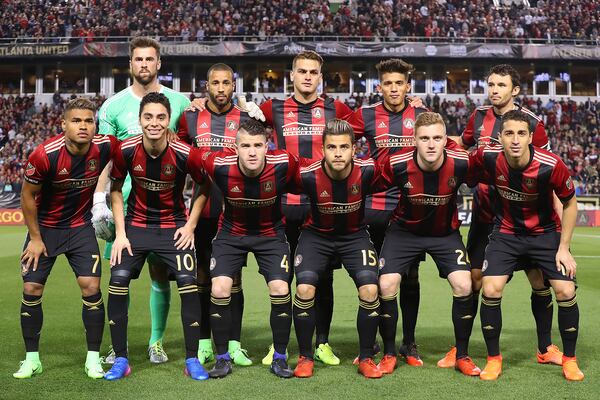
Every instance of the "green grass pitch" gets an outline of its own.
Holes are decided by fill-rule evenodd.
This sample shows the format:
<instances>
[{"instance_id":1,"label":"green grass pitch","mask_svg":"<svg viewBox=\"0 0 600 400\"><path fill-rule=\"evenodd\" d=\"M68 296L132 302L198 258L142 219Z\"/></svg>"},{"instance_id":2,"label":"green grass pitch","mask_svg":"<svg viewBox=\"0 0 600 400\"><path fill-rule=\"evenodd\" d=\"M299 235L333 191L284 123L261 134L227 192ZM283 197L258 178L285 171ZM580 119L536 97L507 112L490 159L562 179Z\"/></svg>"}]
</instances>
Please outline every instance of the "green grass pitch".
<instances>
[{"instance_id":1,"label":"green grass pitch","mask_svg":"<svg viewBox=\"0 0 600 400\"><path fill-rule=\"evenodd\" d=\"M245 309L242 342L255 362L254 367L236 367L233 375L223 380L196 382L182 375L184 355L177 291L173 290L172 306L164 345L171 359L166 365L150 365L146 355L149 327L148 293L149 279L146 271L132 284L129 333L130 360L133 372L131 376L118 382L92 381L82 372L86 349L81 317L80 294L73 275L64 257L59 258L49 279L43 299L44 321L40 350L44 373L29 380L20 381L11 377L24 353L19 321L19 309L22 287L18 258L25 234L24 227L1 227L0 232L0 339L0 399L104 399L149 398L249 399L270 397L274 399L378 398L467 399L479 398L496 399L600 399L600 347L596 348L600 335L600 229L577 228L572 247L578 263L578 298L581 314L578 354L580 366L586 375L584 383L565 382L559 367L539 365L535 362L536 340L534 322L530 310L530 289L523 273L518 273L507 288L503 300L503 329L501 343L504 360L504 372L498 382L486 382L463 376L455 371L436 368L436 361L446 352L453 340L451 317L451 294L448 284L439 278L430 258L421 267L421 304L416 335L425 366L417 369L403 364L391 375L379 380L367 380L357 374L356 368L351 363L358 348L355 324L357 295L351 280L344 271L335 271L335 308L330 342L342 360L341 366L329 367L317 364L313 379L279 380L259 363L271 341L268 320L269 303L265 284L254 263L244 270ZM476 319L469 352L480 367L485 366L485 348L478 318ZM292 366L298 355L293 331L289 349ZM102 287L107 300L108 264L104 262ZM555 317L552 340L562 348ZM103 353L111 340L107 326L102 347Z\"/></svg>"}]
</instances>

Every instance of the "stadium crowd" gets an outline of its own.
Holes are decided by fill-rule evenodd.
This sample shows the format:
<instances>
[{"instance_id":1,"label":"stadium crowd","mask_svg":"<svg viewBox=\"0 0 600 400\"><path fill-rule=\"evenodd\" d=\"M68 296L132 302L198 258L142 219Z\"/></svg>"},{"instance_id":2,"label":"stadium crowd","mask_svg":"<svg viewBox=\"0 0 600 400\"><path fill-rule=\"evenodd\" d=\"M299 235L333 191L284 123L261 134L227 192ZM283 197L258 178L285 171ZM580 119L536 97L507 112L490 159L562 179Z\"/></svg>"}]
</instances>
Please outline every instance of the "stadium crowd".
<instances>
[{"instance_id":1,"label":"stadium crowd","mask_svg":"<svg viewBox=\"0 0 600 400\"><path fill-rule=\"evenodd\" d=\"M500 2L502 6L496 7L493 1L441 0L380 0L376 1L358 0L344 3L337 9L325 2L311 0L301 1L262 0L196 1L147 0L25 1L3 0L2 5L4 11L0 17L0 38L63 37L92 40L96 37L115 36L176 36L185 41L201 41L224 36L256 36L263 39L280 36L318 36L369 37L390 40L400 37L418 37L460 39L473 38L498 38L541 39L550 43L566 39L587 40L600 44L600 3L594 0L576 0L567 2L558 0L530 1L528 7L521 2Z\"/></svg>"}]
</instances>

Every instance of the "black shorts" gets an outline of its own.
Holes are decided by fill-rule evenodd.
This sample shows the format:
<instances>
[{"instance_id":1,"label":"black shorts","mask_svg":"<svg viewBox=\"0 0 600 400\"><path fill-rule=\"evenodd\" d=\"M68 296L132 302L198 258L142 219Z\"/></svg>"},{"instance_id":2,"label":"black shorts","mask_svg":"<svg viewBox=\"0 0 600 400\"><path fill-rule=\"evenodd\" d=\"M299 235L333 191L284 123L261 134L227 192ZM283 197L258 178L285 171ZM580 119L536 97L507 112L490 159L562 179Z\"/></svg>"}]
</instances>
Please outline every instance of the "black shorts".
<instances>
[{"instance_id":1,"label":"black shorts","mask_svg":"<svg viewBox=\"0 0 600 400\"><path fill-rule=\"evenodd\" d=\"M210 272L211 278L222 276L233 277L240 272L246 262L248 253L253 252L259 268L259 273L263 275L267 283L273 280L282 280L291 283L290 254L289 245L284 236L235 236L222 232L218 232L212 243L212 253L210 263Z\"/></svg>"},{"instance_id":2,"label":"black shorts","mask_svg":"<svg viewBox=\"0 0 600 400\"><path fill-rule=\"evenodd\" d=\"M294 266L297 284L309 284L315 286L322 276L331 270L330 259L337 254L342 264L354 281L357 288L365 284L378 284L377 254L367 231L363 230L354 233L342 235L326 234L309 229L303 229L300 236L294 259Z\"/></svg>"},{"instance_id":3,"label":"black shorts","mask_svg":"<svg viewBox=\"0 0 600 400\"><path fill-rule=\"evenodd\" d=\"M282 212L286 219L286 229L285 234L291 250L292 255L294 253L297 245L301 227L310 213L310 205L290 205L282 204Z\"/></svg>"},{"instance_id":4,"label":"black shorts","mask_svg":"<svg viewBox=\"0 0 600 400\"><path fill-rule=\"evenodd\" d=\"M446 278L451 273L457 271L471 271L466 251L459 230L442 237L416 235L403 229L396 224L391 224L387 231L379 263L380 274L397 273L406 274L411 266L426 253L430 254L437 266L440 278Z\"/></svg>"},{"instance_id":5,"label":"black shorts","mask_svg":"<svg viewBox=\"0 0 600 400\"><path fill-rule=\"evenodd\" d=\"M493 230L494 224L482 223L475 222L473 218L469 229L466 248L470 259L472 269L481 269L482 267L485 256L485 249L489 242L489 237Z\"/></svg>"},{"instance_id":6,"label":"black shorts","mask_svg":"<svg viewBox=\"0 0 600 400\"><path fill-rule=\"evenodd\" d=\"M194 249L178 250L176 247L173 238L177 228L144 228L128 225L126 225L126 234L131 246L133 256L130 256L128 251L124 249L121 256L121 263L111 267L111 276L123 276L133 280L138 277L146 259L151 252L168 268L169 277L177 281L189 280L192 276L195 283L196 279L196 259Z\"/></svg>"},{"instance_id":7,"label":"black shorts","mask_svg":"<svg viewBox=\"0 0 600 400\"><path fill-rule=\"evenodd\" d=\"M532 265L534 265L541 270L545 279L550 280L561 280L572 281L574 280L564 275L556 269L556 263L555 258L560 242L560 233L556 232L547 233L539 235L516 235L497 232L493 232L490 236L490 241L486 249L482 270L483 276L497 276L510 275L526 260Z\"/></svg>"},{"instance_id":8,"label":"black shorts","mask_svg":"<svg viewBox=\"0 0 600 400\"><path fill-rule=\"evenodd\" d=\"M48 256L41 255L38 261L38 266L35 272L32 264L28 272L22 274L23 281L45 284L57 257L62 254L65 255L76 277L101 277L101 258L98 245L92 225L85 225L75 228L63 229L51 228L40 226L40 231ZM23 251L27 246L30 240L28 233L23 247Z\"/></svg>"},{"instance_id":9,"label":"black shorts","mask_svg":"<svg viewBox=\"0 0 600 400\"><path fill-rule=\"evenodd\" d=\"M367 224L369 233L372 241L375 247L376 251L380 252L382 247L386 231L388 227L391 218L393 214L393 211L376 210L366 208L365 211L365 215L364 219L366 224Z\"/></svg>"},{"instance_id":10,"label":"black shorts","mask_svg":"<svg viewBox=\"0 0 600 400\"><path fill-rule=\"evenodd\" d=\"M218 218L200 218L197 226L195 230L195 240L196 256L199 268L205 268L208 272L208 268L212 252L212 241L216 235L218 228Z\"/></svg>"}]
</instances>

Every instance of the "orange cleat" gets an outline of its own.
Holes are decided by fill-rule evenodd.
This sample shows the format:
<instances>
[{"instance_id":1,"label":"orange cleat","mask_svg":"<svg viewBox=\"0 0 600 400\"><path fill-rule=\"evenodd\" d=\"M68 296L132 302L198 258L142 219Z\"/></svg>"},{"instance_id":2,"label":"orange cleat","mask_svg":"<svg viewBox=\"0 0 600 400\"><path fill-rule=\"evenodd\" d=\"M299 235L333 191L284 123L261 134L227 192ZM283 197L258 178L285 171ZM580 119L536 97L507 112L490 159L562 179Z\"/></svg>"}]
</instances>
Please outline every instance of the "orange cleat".
<instances>
[{"instance_id":1,"label":"orange cleat","mask_svg":"<svg viewBox=\"0 0 600 400\"><path fill-rule=\"evenodd\" d=\"M296 367L294 370L294 376L301 378L308 378L313 376L314 364L314 360L308 358L304 356L299 356L298 362Z\"/></svg>"},{"instance_id":2,"label":"orange cleat","mask_svg":"<svg viewBox=\"0 0 600 400\"><path fill-rule=\"evenodd\" d=\"M497 380L500 375L501 375L502 371L502 355L496 356L487 356L487 363L484 369L481 371L479 376L481 380Z\"/></svg>"},{"instance_id":3,"label":"orange cleat","mask_svg":"<svg viewBox=\"0 0 600 400\"><path fill-rule=\"evenodd\" d=\"M401 357L403 357L408 365L416 367L423 367L423 362L418 353L417 349L417 345L415 343L411 343L407 345L403 344L399 349L399 353Z\"/></svg>"},{"instance_id":4,"label":"orange cleat","mask_svg":"<svg viewBox=\"0 0 600 400\"><path fill-rule=\"evenodd\" d=\"M469 376L479 376L481 372L481 369L475 365L475 364L469 356L456 359L455 369L459 371L463 374Z\"/></svg>"},{"instance_id":5,"label":"orange cleat","mask_svg":"<svg viewBox=\"0 0 600 400\"><path fill-rule=\"evenodd\" d=\"M443 368L454 368L456 364L456 347L453 346L446 354L444 357L437 362L438 367Z\"/></svg>"},{"instance_id":6,"label":"orange cleat","mask_svg":"<svg viewBox=\"0 0 600 400\"><path fill-rule=\"evenodd\" d=\"M381 360L378 365L377 365L382 374L392 374L397 365L397 357L394 355L386 354Z\"/></svg>"},{"instance_id":7,"label":"orange cleat","mask_svg":"<svg viewBox=\"0 0 600 400\"><path fill-rule=\"evenodd\" d=\"M563 359L563 354L557 346L551 343L547 348L545 353L540 353L538 349L537 354L537 362L543 364L547 364L562 365Z\"/></svg>"},{"instance_id":8,"label":"orange cleat","mask_svg":"<svg viewBox=\"0 0 600 400\"><path fill-rule=\"evenodd\" d=\"M576 357L568 357L563 355L562 360L563 375L567 380L572 381L582 381L584 378L584 374L579 368L577 362Z\"/></svg>"},{"instance_id":9,"label":"orange cleat","mask_svg":"<svg viewBox=\"0 0 600 400\"><path fill-rule=\"evenodd\" d=\"M373 379L382 378L383 374L378 367L374 362L372 358L367 358L359 361L358 372L367 378L375 378Z\"/></svg>"}]
</instances>

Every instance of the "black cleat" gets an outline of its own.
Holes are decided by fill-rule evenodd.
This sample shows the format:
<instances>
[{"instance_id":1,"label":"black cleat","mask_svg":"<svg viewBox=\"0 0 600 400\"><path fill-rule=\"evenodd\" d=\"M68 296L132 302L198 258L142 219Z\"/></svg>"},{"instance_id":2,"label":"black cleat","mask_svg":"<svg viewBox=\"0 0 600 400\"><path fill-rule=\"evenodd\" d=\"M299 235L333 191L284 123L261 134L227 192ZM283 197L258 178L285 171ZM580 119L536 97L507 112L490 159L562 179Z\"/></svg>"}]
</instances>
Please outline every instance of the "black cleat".
<instances>
[{"instance_id":1,"label":"black cleat","mask_svg":"<svg viewBox=\"0 0 600 400\"><path fill-rule=\"evenodd\" d=\"M208 372L211 379L212 378L223 378L232 373L232 364L231 360L221 358L217 360L213 368Z\"/></svg>"},{"instance_id":2,"label":"black cleat","mask_svg":"<svg viewBox=\"0 0 600 400\"><path fill-rule=\"evenodd\" d=\"M270 369L272 373L281 378L290 378L294 376L294 372L289 367L286 360L282 358L279 358L272 361Z\"/></svg>"},{"instance_id":3,"label":"black cleat","mask_svg":"<svg viewBox=\"0 0 600 400\"><path fill-rule=\"evenodd\" d=\"M413 342L414 343L404 344L399 348L399 355L404 358L407 364L412 366L419 367L423 366L423 362L419 354L417 349L417 345Z\"/></svg>"}]
</instances>

